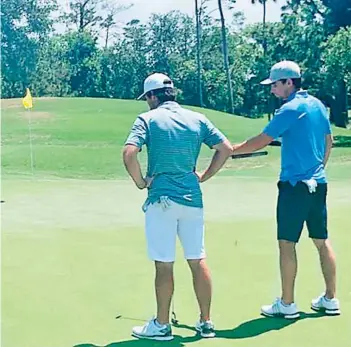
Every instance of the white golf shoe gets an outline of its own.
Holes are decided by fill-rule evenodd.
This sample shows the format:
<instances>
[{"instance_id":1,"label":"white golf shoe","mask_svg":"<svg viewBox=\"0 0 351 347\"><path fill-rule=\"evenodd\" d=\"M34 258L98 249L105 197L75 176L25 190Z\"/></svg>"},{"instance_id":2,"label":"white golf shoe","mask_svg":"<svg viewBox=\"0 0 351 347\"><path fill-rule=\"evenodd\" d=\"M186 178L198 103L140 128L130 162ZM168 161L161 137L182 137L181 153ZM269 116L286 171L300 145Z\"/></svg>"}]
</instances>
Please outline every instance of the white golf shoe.
<instances>
[{"instance_id":1,"label":"white golf shoe","mask_svg":"<svg viewBox=\"0 0 351 347\"><path fill-rule=\"evenodd\" d=\"M262 306L261 311L262 315L269 317L281 317L287 319L296 319L300 317L300 314L295 303L288 305L283 304L282 300L281 298L277 298L273 303L274 304Z\"/></svg>"},{"instance_id":2,"label":"white golf shoe","mask_svg":"<svg viewBox=\"0 0 351 347\"><path fill-rule=\"evenodd\" d=\"M143 326L137 326L132 329L132 336L142 339L148 339L162 341L168 341L173 339L174 337L172 334L171 324L166 324L160 327L156 324L156 318L155 320L154 318L149 321Z\"/></svg>"},{"instance_id":3,"label":"white golf shoe","mask_svg":"<svg viewBox=\"0 0 351 347\"><path fill-rule=\"evenodd\" d=\"M317 298L313 300L312 299L311 308L314 310L318 312L322 312L326 314L331 316L340 315L341 313L339 300L335 298L331 299L326 298L324 293Z\"/></svg>"},{"instance_id":4,"label":"white golf shoe","mask_svg":"<svg viewBox=\"0 0 351 347\"><path fill-rule=\"evenodd\" d=\"M196 323L195 328L199 333L202 337L207 338L211 338L215 337L216 333L215 335L214 324L209 320L204 322L200 320Z\"/></svg>"}]
</instances>

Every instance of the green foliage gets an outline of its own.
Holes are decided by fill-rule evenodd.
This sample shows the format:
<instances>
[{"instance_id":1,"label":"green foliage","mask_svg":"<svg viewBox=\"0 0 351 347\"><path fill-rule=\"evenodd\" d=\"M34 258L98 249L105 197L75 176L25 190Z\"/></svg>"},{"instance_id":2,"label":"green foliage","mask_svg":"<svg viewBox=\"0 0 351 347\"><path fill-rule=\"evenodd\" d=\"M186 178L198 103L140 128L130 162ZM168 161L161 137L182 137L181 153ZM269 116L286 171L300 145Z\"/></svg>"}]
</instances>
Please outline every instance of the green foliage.
<instances>
[{"instance_id":1,"label":"green foliage","mask_svg":"<svg viewBox=\"0 0 351 347\"><path fill-rule=\"evenodd\" d=\"M101 23L103 19L98 13L98 6L101 1L99 0L69 0L69 11L63 15L61 19L69 26L72 25L76 27L79 31L88 30L92 30L97 24ZM107 25L107 22L103 23Z\"/></svg>"},{"instance_id":2,"label":"green foliage","mask_svg":"<svg viewBox=\"0 0 351 347\"><path fill-rule=\"evenodd\" d=\"M38 60L38 56L41 42L45 41L52 30L53 21L49 15L56 9L56 0L43 1L37 0L30 1L22 0L7 0L1 4L1 93L2 97L14 97L22 94L26 87L30 85Z\"/></svg>"},{"instance_id":3,"label":"green foliage","mask_svg":"<svg viewBox=\"0 0 351 347\"><path fill-rule=\"evenodd\" d=\"M54 33L52 15L56 8L55 0L45 1L7 0L2 6L2 43L2 98L23 96L25 87L30 87L36 96L82 96L133 99L141 93L144 79L148 74L157 71L169 74L179 90L179 101L189 105L199 105L198 89L196 24L194 19L176 10L165 15L153 14L145 24L136 19L125 24L117 36L111 30L116 24L115 14L126 8L115 4L108 0L71 0L70 7L65 15L60 17L72 29L60 34ZM233 21L226 27L229 72L235 113L254 118L270 113L279 105L271 96L268 88L260 87L259 82L269 74L270 67L278 61L285 59L295 60L303 69L304 86L330 106L341 105L341 109L332 114L344 114L335 124L344 124L347 104L345 95L350 92L350 27L345 27L345 15L337 18L335 14L349 11L349 0L343 0L339 2L323 0L289 0L280 23L266 23L264 17L261 23L243 26L241 12L235 12L235 1L223 1L223 9L232 11ZM223 111L232 111L223 56L223 36L221 32L221 23L210 16L207 1L203 1L199 10L199 19L201 27L201 80L204 106ZM98 40L97 27L102 30L101 36L102 42ZM265 1L258 0L253 2L265 5Z\"/></svg>"},{"instance_id":4,"label":"green foliage","mask_svg":"<svg viewBox=\"0 0 351 347\"><path fill-rule=\"evenodd\" d=\"M71 67L64 58L65 54L68 49L67 43L64 36L56 36L41 46L39 53L39 58L36 67L34 80L31 86L35 92L36 95L41 96L45 95L50 96L59 96L70 95L72 91L69 84Z\"/></svg>"},{"instance_id":5,"label":"green foliage","mask_svg":"<svg viewBox=\"0 0 351 347\"><path fill-rule=\"evenodd\" d=\"M313 19L319 22L323 22L324 27L328 33L334 33L341 28L346 27L351 25L351 0L287 0L287 6L284 6L284 9L293 11L293 13L303 13L305 17L308 17L309 21Z\"/></svg>"},{"instance_id":6,"label":"green foliage","mask_svg":"<svg viewBox=\"0 0 351 347\"><path fill-rule=\"evenodd\" d=\"M35 75L33 79L33 86L37 95L64 96L64 95L81 96L98 96L100 75L99 54L95 38L93 38L89 32L82 32L78 31L69 33L61 36L55 36L48 42L41 49Z\"/></svg>"},{"instance_id":7,"label":"green foliage","mask_svg":"<svg viewBox=\"0 0 351 347\"><path fill-rule=\"evenodd\" d=\"M335 35L330 37L326 43L325 47L324 58L326 69L328 74L329 80L333 79L337 79L344 78L349 88L351 88L351 27L340 29Z\"/></svg>"}]
</instances>

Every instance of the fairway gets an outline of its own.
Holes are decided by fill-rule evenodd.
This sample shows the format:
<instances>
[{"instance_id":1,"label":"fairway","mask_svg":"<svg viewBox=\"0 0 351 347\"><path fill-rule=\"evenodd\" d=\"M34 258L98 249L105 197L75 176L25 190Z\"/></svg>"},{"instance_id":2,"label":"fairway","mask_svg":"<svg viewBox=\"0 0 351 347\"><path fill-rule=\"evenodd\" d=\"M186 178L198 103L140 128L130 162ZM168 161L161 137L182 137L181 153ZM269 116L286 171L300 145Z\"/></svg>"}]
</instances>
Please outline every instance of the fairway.
<instances>
[{"instance_id":1,"label":"fairway","mask_svg":"<svg viewBox=\"0 0 351 347\"><path fill-rule=\"evenodd\" d=\"M270 303L280 292L275 227L276 183L279 170L279 148L268 148L269 156L229 161L219 175L203 185L206 225L206 246L214 284L213 317L218 337L211 340L198 339L193 328L198 312L190 274L182 257L182 250L178 246L175 270L175 304L180 326L174 328L175 341L163 343L136 340L130 336L132 327L154 315L153 264L147 260L141 207L146 194L136 189L126 174L121 159L121 148L130 128L138 113L146 111L146 104L142 102L94 99L37 99L31 116L35 165L34 175L31 174L28 136L28 116L21 107L19 99L2 101L2 201L2 291L2 347L87 347L192 346L287 347L347 347L351 339L351 304L350 247L351 241L349 216L351 203L351 148L334 148L328 167L329 187L329 227L338 262L338 296L341 302L342 315L338 317L322 317L310 309L310 301L324 290L317 254L305 232L298 247L299 267L296 289L296 300L303 317L296 321L263 318L259 314L261 305ZM205 114L235 143L259 132L267 121L246 119L208 110ZM200 169L208 164L212 152L204 147L199 162ZM351 136L348 130L334 129L337 135ZM140 155L145 166L145 150Z\"/></svg>"}]
</instances>

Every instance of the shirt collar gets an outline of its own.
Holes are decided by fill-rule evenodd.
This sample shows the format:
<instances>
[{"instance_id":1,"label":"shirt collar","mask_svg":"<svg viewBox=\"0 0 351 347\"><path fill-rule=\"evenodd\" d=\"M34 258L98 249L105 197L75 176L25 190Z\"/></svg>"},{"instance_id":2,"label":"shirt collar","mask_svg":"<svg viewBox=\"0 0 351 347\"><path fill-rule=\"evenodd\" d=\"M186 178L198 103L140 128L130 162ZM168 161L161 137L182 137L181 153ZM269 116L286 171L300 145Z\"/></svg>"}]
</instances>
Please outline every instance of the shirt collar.
<instances>
[{"instance_id":1,"label":"shirt collar","mask_svg":"<svg viewBox=\"0 0 351 347\"><path fill-rule=\"evenodd\" d=\"M286 99L283 101L287 102L292 100L297 96L307 97L308 95L307 91L303 90L299 90L293 93Z\"/></svg>"},{"instance_id":2,"label":"shirt collar","mask_svg":"<svg viewBox=\"0 0 351 347\"><path fill-rule=\"evenodd\" d=\"M180 108L180 106L177 102L173 101L169 101L165 102L158 106L158 108L172 109L176 108Z\"/></svg>"}]
</instances>

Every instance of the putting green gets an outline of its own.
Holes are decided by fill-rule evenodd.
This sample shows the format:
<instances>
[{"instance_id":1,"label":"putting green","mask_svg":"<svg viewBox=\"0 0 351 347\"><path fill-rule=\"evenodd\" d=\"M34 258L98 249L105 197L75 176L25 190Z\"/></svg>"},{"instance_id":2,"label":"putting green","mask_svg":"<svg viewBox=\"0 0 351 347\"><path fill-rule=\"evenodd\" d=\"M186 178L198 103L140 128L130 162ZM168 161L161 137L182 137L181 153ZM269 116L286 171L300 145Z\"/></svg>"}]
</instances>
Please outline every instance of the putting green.
<instances>
[{"instance_id":1,"label":"putting green","mask_svg":"<svg viewBox=\"0 0 351 347\"><path fill-rule=\"evenodd\" d=\"M3 143L2 220L2 347L87 347L100 346L119 347L158 346L166 344L134 340L130 335L131 328L151 317L155 310L153 283L153 264L147 260L143 230L143 214L140 208L146 194L137 190L126 176L120 158L121 145L136 114L145 108L143 103L109 100L47 99L36 101L36 116L33 120L34 147L36 163L34 177L30 173L26 117L15 102L3 110ZM191 279L179 245L177 251L175 304L180 327L174 328L175 340L166 345L173 346L321 347L345 347L351 339L350 324L351 318L350 235L349 231L351 153L349 149L335 148L328 168L330 182L329 207L329 224L331 236L338 258L338 296L341 301L343 314L339 317L320 317L309 310L310 300L324 290L317 254L305 233L298 247L299 269L296 291L296 300L303 314L301 320L290 322L277 319L266 319L259 316L260 306L271 302L279 293L279 284L275 227L276 178L279 170L279 148L270 148L268 157L228 162L221 174L203 185L206 213L206 246L214 284L213 315L218 337L210 341L198 339L192 328L199 314L191 285ZM235 142L260 131L265 120L253 121L207 111L212 120ZM208 162L211 151L203 150L199 166L204 167Z\"/></svg>"},{"instance_id":2,"label":"putting green","mask_svg":"<svg viewBox=\"0 0 351 347\"><path fill-rule=\"evenodd\" d=\"M121 342L130 339L130 330L134 324L143 323L128 318L147 319L154 313L153 268L146 256L143 229L143 216L140 207L144 197L129 181L28 181L8 181L3 185L3 197L7 202L3 205L2 264L2 316L3 346L62 347L87 344L119 346L150 345L135 341ZM289 324L280 320L260 318L259 305L267 303L279 294L279 285L274 220L275 180L258 181L254 179L218 178L204 185L207 227L206 243L214 284L213 316L218 332L218 340L197 342L191 327L197 317L197 309L189 272L182 258L182 251L178 248L176 268L176 291L175 298L178 317L181 323L189 326L174 329L175 334L182 336L170 345L210 343L214 346L232 345L234 339L241 346L272 346L279 339L279 346L347 346L351 306L348 246L351 237L347 231L347 214L351 199L340 182L334 182L330 195L330 228L338 259L339 281L339 296L342 302L343 315L335 318L318 317L309 310L309 300L323 289L317 255L305 234L299 246L300 265L297 283L297 301L301 310L307 312L302 320ZM123 200L124 195L131 198L127 201ZM116 315L122 315L121 319L115 320Z\"/></svg>"}]
</instances>

